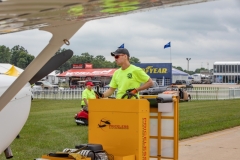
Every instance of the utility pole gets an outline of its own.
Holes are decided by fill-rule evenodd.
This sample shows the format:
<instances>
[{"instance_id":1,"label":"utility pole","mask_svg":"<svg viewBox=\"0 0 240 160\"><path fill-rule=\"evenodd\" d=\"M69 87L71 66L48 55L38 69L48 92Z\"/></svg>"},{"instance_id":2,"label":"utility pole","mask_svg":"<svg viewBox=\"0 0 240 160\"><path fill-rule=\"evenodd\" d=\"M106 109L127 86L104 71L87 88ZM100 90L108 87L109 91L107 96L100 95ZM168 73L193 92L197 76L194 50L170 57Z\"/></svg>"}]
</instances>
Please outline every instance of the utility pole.
<instances>
[{"instance_id":1,"label":"utility pole","mask_svg":"<svg viewBox=\"0 0 240 160\"><path fill-rule=\"evenodd\" d=\"M186 58L187 62L188 61L187 69L189 72L189 60L190 62L191 58Z\"/></svg>"}]
</instances>

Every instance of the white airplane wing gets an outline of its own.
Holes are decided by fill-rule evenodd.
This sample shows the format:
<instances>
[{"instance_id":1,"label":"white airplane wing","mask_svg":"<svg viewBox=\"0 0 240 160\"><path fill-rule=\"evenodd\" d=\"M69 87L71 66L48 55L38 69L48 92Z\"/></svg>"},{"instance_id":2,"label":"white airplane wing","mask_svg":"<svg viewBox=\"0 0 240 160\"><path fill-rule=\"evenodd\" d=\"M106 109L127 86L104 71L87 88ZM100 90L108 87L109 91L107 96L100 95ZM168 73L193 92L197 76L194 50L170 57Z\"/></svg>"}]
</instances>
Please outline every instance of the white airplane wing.
<instances>
[{"instance_id":1,"label":"white airplane wing","mask_svg":"<svg viewBox=\"0 0 240 160\"><path fill-rule=\"evenodd\" d=\"M197 3L205 2L214 0L0 0L0 34L7 34L32 29L39 29L52 33L52 37L48 44L28 66L13 83L7 80L4 84L10 86L3 92L5 93L0 92L0 106L1 120L0 129L5 131L0 136L4 142L1 141L0 147L0 154L13 140L8 134L12 134L13 139L16 133L12 133L11 128L6 131L5 122L12 112L9 106L13 106L12 111L18 113L15 109L15 105L19 108L19 111L24 110L24 106L31 105L29 104L13 104L16 103L13 99L19 99L18 95L23 91L24 87L29 87L28 83L34 76L49 60L64 43L69 45L70 39L79 29L86 22L91 20L139 12L151 9L172 7ZM26 120L29 111L28 107L25 112L26 116L23 116L21 124L16 124L19 129L20 130ZM3 140L8 137L10 137L6 140Z\"/></svg>"},{"instance_id":2,"label":"white airplane wing","mask_svg":"<svg viewBox=\"0 0 240 160\"><path fill-rule=\"evenodd\" d=\"M205 2L214 0L0 0L0 34L5 34L38 28L52 33L53 36L49 43L9 88L4 92L0 98L0 112L14 96L44 65L64 43L69 44L69 40L85 22L90 20L125 14L157 8L164 8L191 4Z\"/></svg>"},{"instance_id":3,"label":"white airplane wing","mask_svg":"<svg viewBox=\"0 0 240 160\"><path fill-rule=\"evenodd\" d=\"M4 34L26 30L39 28L43 28L47 26L65 25L70 23L82 21L85 22L90 20L108 17L114 16L147 10L157 8L164 8L191 4L203 2L212 1L213 0L0 0L0 34Z\"/></svg>"}]
</instances>

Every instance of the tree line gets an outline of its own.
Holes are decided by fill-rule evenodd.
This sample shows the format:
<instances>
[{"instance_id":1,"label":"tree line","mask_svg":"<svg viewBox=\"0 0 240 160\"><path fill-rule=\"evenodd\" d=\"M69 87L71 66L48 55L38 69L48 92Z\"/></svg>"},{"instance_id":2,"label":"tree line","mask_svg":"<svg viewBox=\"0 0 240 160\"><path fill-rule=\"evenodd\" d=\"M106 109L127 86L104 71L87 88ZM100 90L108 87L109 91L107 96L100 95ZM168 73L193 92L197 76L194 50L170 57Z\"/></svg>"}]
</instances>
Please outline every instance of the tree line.
<instances>
[{"instance_id":1,"label":"tree line","mask_svg":"<svg viewBox=\"0 0 240 160\"><path fill-rule=\"evenodd\" d=\"M57 69L61 72L66 71L70 69L72 64L90 63L93 65L93 68L118 68L118 67L115 61L111 62L112 61L107 61L105 57L102 55L98 55L94 57L95 56L91 55L87 52L85 53L80 54L82 55L74 55L66 62L61 66ZM139 59L135 57L130 57L130 63L132 64L137 63L141 63ZM58 54L66 50L65 48L58 50L56 54Z\"/></svg>"},{"instance_id":2,"label":"tree line","mask_svg":"<svg viewBox=\"0 0 240 160\"><path fill-rule=\"evenodd\" d=\"M8 63L18 67L24 69L30 64L35 57L36 56L31 55L24 47L17 45L10 49L10 48L3 45L0 45L0 63ZM71 64L89 63L93 64L93 68L118 68L117 64L115 62L107 61L105 57L102 55L93 56L87 52L85 53L80 54L82 55L74 55L67 61L57 69L61 72L67 71L68 70L72 68ZM191 75L196 73L200 73L200 70L205 70L205 68L199 68L194 71L190 71L184 70L179 66L172 66L172 67L185 72ZM141 63L139 59L135 57L130 57L130 63L132 64L137 63ZM58 50L55 54L58 54L66 50L68 50L64 48Z\"/></svg>"},{"instance_id":3,"label":"tree line","mask_svg":"<svg viewBox=\"0 0 240 160\"><path fill-rule=\"evenodd\" d=\"M27 50L23 47L18 45L14 46L11 50L10 48L3 45L1 46L0 47L0 63L9 63L20 68L25 69L32 61L35 57L34 56L29 54Z\"/></svg>"},{"instance_id":4,"label":"tree line","mask_svg":"<svg viewBox=\"0 0 240 160\"><path fill-rule=\"evenodd\" d=\"M3 45L0 45L0 63L8 63L18 67L24 69L32 62L35 57L29 53L28 52L24 47L17 45L10 49L10 48ZM56 70L60 70L60 72L66 71L70 69L72 64L89 63L93 64L93 68L116 68L118 67L114 60L112 63L111 61L107 61L105 57L101 55L94 56L89 54L88 52L84 53L80 54L82 55L74 55L67 61ZM139 59L134 57L130 57L130 63L141 63ZM68 50L64 48L58 50L55 54L58 54L66 50Z\"/></svg>"}]
</instances>

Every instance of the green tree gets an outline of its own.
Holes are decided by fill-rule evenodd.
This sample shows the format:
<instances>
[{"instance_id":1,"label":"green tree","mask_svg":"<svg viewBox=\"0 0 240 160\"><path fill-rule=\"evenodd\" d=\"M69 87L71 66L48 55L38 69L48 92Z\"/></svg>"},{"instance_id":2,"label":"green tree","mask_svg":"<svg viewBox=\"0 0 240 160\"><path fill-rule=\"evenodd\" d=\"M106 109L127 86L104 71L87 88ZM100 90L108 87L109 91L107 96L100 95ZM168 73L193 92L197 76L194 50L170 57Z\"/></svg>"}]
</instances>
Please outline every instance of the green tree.
<instances>
[{"instance_id":1,"label":"green tree","mask_svg":"<svg viewBox=\"0 0 240 160\"><path fill-rule=\"evenodd\" d=\"M82 53L80 57L80 59L83 61L80 63L91 63L94 58L94 56L89 54L87 51L86 53Z\"/></svg>"},{"instance_id":2,"label":"green tree","mask_svg":"<svg viewBox=\"0 0 240 160\"><path fill-rule=\"evenodd\" d=\"M17 66L20 68L25 68L27 63L26 59L24 58L19 58L18 63L17 61Z\"/></svg>"},{"instance_id":3,"label":"green tree","mask_svg":"<svg viewBox=\"0 0 240 160\"><path fill-rule=\"evenodd\" d=\"M69 60L71 64L77 64L82 63L81 57L77 55L73 55L70 59L71 60Z\"/></svg>"},{"instance_id":4,"label":"green tree","mask_svg":"<svg viewBox=\"0 0 240 160\"><path fill-rule=\"evenodd\" d=\"M115 62L105 61L104 65L105 67L103 68L118 68L118 66L114 64L117 64Z\"/></svg>"},{"instance_id":5,"label":"green tree","mask_svg":"<svg viewBox=\"0 0 240 160\"><path fill-rule=\"evenodd\" d=\"M195 73L200 73L201 70L206 70L206 69L202 67L203 68L197 68L195 71Z\"/></svg>"},{"instance_id":6,"label":"green tree","mask_svg":"<svg viewBox=\"0 0 240 160\"><path fill-rule=\"evenodd\" d=\"M93 68L107 68L106 64L106 60L104 56L100 55L97 55L96 58L95 56L91 62L93 64Z\"/></svg>"},{"instance_id":7,"label":"green tree","mask_svg":"<svg viewBox=\"0 0 240 160\"><path fill-rule=\"evenodd\" d=\"M100 55L98 55L94 58L97 60L101 61L105 61L106 60L104 56Z\"/></svg>"},{"instance_id":8,"label":"green tree","mask_svg":"<svg viewBox=\"0 0 240 160\"><path fill-rule=\"evenodd\" d=\"M93 64L93 68L119 68L115 61L111 62L106 60L106 58L102 55L98 55L95 57L87 52L86 52L79 55L74 55L66 62L57 69L61 71L61 72L69 70L72 66L70 65L74 64L89 63ZM131 64L132 63L140 63L140 60L138 58L132 57L130 59ZM59 49L58 52L55 53L58 54L67 49Z\"/></svg>"},{"instance_id":9,"label":"green tree","mask_svg":"<svg viewBox=\"0 0 240 160\"><path fill-rule=\"evenodd\" d=\"M117 62L113 61L113 68L119 68L119 66L115 63Z\"/></svg>"},{"instance_id":10,"label":"green tree","mask_svg":"<svg viewBox=\"0 0 240 160\"><path fill-rule=\"evenodd\" d=\"M129 61L130 61L131 64L137 63L141 63L139 59L135 57L130 57Z\"/></svg>"},{"instance_id":11,"label":"green tree","mask_svg":"<svg viewBox=\"0 0 240 160\"><path fill-rule=\"evenodd\" d=\"M10 49L7 47L3 45L1 45L0 48L0 63L10 63L11 53Z\"/></svg>"},{"instance_id":12,"label":"green tree","mask_svg":"<svg viewBox=\"0 0 240 160\"><path fill-rule=\"evenodd\" d=\"M193 71L190 71L186 72L190 75L192 75L196 73Z\"/></svg>"},{"instance_id":13,"label":"green tree","mask_svg":"<svg viewBox=\"0 0 240 160\"><path fill-rule=\"evenodd\" d=\"M18 61L19 59L19 55L21 52L25 52L28 53L26 49L25 51L25 48L21 46L17 45L15 46L11 49L11 51L12 55L10 61L10 63L16 66L17 66Z\"/></svg>"},{"instance_id":14,"label":"green tree","mask_svg":"<svg viewBox=\"0 0 240 160\"><path fill-rule=\"evenodd\" d=\"M34 56L30 55L27 53L23 51L19 53L18 61L16 66L21 67L19 68L25 69L31 62L34 58Z\"/></svg>"},{"instance_id":15,"label":"green tree","mask_svg":"<svg viewBox=\"0 0 240 160\"><path fill-rule=\"evenodd\" d=\"M29 65L35 58L35 56L28 54L27 57L27 65Z\"/></svg>"},{"instance_id":16,"label":"green tree","mask_svg":"<svg viewBox=\"0 0 240 160\"><path fill-rule=\"evenodd\" d=\"M178 66L175 68L181 71L183 71L182 67Z\"/></svg>"},{"instance_id":17,"label":"green tree","mask_svg":"<svg viewBox=\"0 0 240 160\"><path fill-rule=\"evenodd\" d=\"M58 69L59 70L61 71L59 72L63 72L69 70L71 68L71 64L69 59L68 61L61 65Z\"/></svg>"},{"instance_id":18,"label":"green tree","mask_svg":"<svg viewBox=\"0 0 240 160\"><path fill-rule=\"evenodd\" d=\"M23 69L25 69L32 61L35 57L34 56L29 54L27 50L24 47L17 45L15 46L11 49L11 54L10 63L14 65Z\"/></svg>"},{"instance_id":19,"label":"green tree","mask_svg":"<svg viewBox=\"0 0 240 160\"><path fill-rule=\"evenodd\" d=\"M62 48L60 48L55 54L55 55L67 50L68 49Z\"/></svg>"}]
</instances>

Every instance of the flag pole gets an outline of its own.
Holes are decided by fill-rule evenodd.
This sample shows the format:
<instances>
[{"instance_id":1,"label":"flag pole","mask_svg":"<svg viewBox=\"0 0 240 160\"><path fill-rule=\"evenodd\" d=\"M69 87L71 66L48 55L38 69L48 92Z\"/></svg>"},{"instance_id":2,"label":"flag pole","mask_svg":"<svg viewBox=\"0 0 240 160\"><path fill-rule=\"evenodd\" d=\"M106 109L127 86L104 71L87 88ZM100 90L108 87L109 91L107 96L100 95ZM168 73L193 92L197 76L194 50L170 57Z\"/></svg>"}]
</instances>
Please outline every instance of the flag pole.
<instances>
[{"instance_id":1,"label":"flag pole","mask_svg":"<svg viewBox=\"0 0 240 160\"><path fill-rule=\"evenodd\" d=\"M167 48L169 48L170 46L170 64L171 62L171 58L172 60L171 56L171 42L167 43L165 46L164 44L164 49Z\"/></svg>"},{"instance_id":2,"label":"flag pole","mask_svg":"<svg viewBox=\"0 0 240 160\"><path fill-rule=\"evenodd\" d=\"M171 62L171 46L170 48L170 64Z\"/></svg>"}]
</instances>

